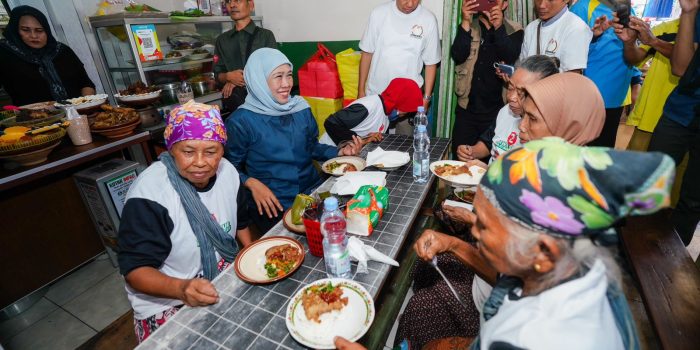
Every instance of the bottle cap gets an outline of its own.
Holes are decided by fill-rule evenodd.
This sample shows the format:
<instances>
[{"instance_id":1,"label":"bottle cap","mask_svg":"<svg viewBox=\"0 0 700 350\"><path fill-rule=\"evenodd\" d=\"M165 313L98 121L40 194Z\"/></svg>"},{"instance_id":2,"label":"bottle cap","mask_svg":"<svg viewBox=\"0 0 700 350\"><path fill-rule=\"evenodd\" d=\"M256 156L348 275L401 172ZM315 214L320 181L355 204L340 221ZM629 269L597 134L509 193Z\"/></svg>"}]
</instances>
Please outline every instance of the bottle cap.
<instances>
[{"instance_id":1,"label":"bottle cap","mask_svg":"<svg viewBox=\"0 0 700 350\"><path fill-rule=\"evenodd\" d=\"M324 201L324 210L328 211L332 211L337 210L338 206L338 199L332 196L327 198Z\"/></svg>"},{"instance_id":2,"label":"bottle cap","mask_svg":"<svg viewBox=\"0 0 700 350\"><path fill-rule=\"evenodd\" d=\"M425 132L427 131L426 126L426 125L421 124L416 126L418 131L421 132Z\"/></svg>"},{"instance_id":3,"label":"bottle cap","mask_svg":"<svg viewBox=\"0 0 700 350\"><path fill-rule=\"evenodd\" d=\"M424 106L418 106L417 108L417 112L420 113L425 113L425 111Z\"/></svg>"}]
</instances>

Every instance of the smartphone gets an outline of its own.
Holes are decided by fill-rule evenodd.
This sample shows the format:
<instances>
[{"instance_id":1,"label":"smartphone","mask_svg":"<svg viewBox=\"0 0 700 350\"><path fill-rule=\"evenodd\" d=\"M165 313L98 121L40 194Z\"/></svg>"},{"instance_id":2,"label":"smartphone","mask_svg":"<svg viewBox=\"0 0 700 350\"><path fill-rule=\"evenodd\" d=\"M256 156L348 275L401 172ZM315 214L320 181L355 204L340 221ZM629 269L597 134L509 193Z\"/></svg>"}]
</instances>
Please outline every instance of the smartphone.
<instances>
[{"instance_id":1,"label":"smartphone","mask_svg":"<svg viewBox=\"0 0 700 350\"><path fill-rule=\"evenodd\" d=\"M475 10L479 12L484 11L488 11L492 9L493 7L497 5L497 0L477 0L477 5L478 5Z\"/></svg>"},{"instance_id":2,"label":"smartphone","mask_svg":"<svg viewBox=\"0 0 700 350\"><path fill-rule=\"evenodd\" d=\"M623 27L627 28L629 27L630 17L630 8L629 4L625 3L617 3L615 6L615 11L619 20L619 24L623 25Z\"/></svg>"},{"instance_id":3,"label":"smartphone","mask_svg":"<svg viewBox=\"0 0 700 350\"><path fill-rule=\"evenodd\" d=\"M500 69L500 71L507 75L509 77L510 77L514 74L515 68L514 66L498 63L494 63L494 68Z\"/></svg>"}]
</instances>

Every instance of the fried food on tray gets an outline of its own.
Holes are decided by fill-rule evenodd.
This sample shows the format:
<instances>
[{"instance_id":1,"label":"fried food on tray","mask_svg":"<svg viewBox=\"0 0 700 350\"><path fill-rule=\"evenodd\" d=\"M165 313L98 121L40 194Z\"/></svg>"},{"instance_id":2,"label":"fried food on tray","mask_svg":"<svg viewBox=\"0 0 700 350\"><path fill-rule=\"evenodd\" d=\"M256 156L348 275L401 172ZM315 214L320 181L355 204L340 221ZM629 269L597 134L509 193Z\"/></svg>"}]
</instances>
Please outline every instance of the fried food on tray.
<instances>
[{"instance_id":1,"label":"fried food on tray","mask_svg":"<svg viewBox=\"0 0 700 350\"><path fill-rule=\"evenodd\" d=\"M320 315L336 310L341 311L348 303L348 297L342 297L343 292L340 286L333 286L331 282L326 283L328 284L308 287L304 292L302 296L302 303L307 319L320 323Z\"/></svg>"},{"instance_id":2,"label":"fried food on tray","mask_svg":"<svg viewBox=\"0 0 700 350\"><path fill-rule=\"evenodd\" d=\"M155 86L146 86L143 82L139 81L134 84L130 85L127 89L118 91L122 97L123 96L136 95L154 92L160 90Z\"/></svg>"},{"instance_id":3,"label":"fried food on tray","mask_svg":"<svg viewBox=\"0 0 700 350\"><path fill-rule=\"evenodd\" d=\"M343 174L347 172L357 171L357 169L353 164L349 163L333 161L329 164L328 164L327 168L330 173L339 174Z\"/></svg>"},{"instance_id":4,"label":"fried food on tray","mask_svg":"<svg viewBox=\"0 0 700 350\"><path fill-rule=\"evenodd\" d=\"M21 109L17 117L16 121L20 122L36 120L42 119L50 117L50 111L45 109Z\"/></svg>"},{"instance_id":5,"label":"fried food on tray","mask_svg":"<svg viewBox=\"0 0 700 350\"><path fill-rule=\"evenodd\" d=\"M289 273L295 266L301 254L298 249L289 244L284 244L269 248L265 253L266 257L265 269L269 278L274 278L283 276Z\"/></svg>"},{"instance_id":6,"label":"fried food on tray","mask_svg":"<svg viewBox=\"0 0 700 350\"><path fill-rule=\"evenodd\" d=\"M12 126L14 127L9 127L4 130L4 134L0 136L0 146L4 146L12 144L19 142L27 141L32 139L32 137L25 134L31 129L23 126Z\"/></svg>"},{"instance_id":7,"label":"fried food on tray","mask_svg":"<svg viewBox=\"0 0 700 350\"><path fill-rule=\"evenodd\" d=\"M114 107L110 105L102 105L101 108L104 112L101 112L96 116L95 121L92 127L98 129L111 127L127 123L134 120L139 117L135 110L131 108Z\"/></svg>"},{"instance_id":8,"label":"fried food on tray","mask_svg":"<svg viewBox=\"0 0 700 350\"><path fill-rule=\"evenodd\" d=\"M453 176L457 175L466 174L473 176L467 165L455 166L457 165L444 164L446 165L439 165L435 167L434 172L439 176Z\"/></svg>"}]
</instances>

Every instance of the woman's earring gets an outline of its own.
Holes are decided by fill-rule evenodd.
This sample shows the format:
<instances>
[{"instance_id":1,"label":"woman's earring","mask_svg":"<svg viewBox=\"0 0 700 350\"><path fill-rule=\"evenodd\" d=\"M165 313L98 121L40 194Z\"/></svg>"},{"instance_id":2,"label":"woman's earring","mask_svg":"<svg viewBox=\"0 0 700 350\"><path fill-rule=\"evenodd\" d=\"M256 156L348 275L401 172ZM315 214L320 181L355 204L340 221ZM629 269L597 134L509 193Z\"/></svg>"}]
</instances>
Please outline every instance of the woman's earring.
<instances>
[{"instance_id":1,"label":"woman's earring","mask_svg":"<svg viewBox=\"0 0 700 350\"><path fill-rule=\"evenodd\" d=\"M540 272L541 268L540 264L535 263L533 267L535 268L533 269L537 272Z\"/></svg>"}]
</instances>

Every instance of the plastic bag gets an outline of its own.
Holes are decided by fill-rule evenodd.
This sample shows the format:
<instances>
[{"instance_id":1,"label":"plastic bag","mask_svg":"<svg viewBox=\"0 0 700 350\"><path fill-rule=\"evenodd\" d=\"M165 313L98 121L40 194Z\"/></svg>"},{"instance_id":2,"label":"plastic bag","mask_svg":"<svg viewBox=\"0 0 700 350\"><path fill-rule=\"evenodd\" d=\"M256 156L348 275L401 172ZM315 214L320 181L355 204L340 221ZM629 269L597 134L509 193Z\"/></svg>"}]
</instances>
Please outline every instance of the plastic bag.
<instances>
[{"instance_id":1,"label":"plastic bag","mask_svg":"<svg viewBox=\"0 0 700 350\"><path fill-rule=\"evenodd\" d=\"M361 187L353 197L347 204L346 209L347 232L363 236L369 236L377 225L388 205L389 192L386 187L366 185Z\"/></svg>"},{"instance_id":2,"label":"plastic bag","mask_svg":"<svg viewBox=\"0 0 700 350\"><path fill-rule=\"evenodd\" d=\"M336 58L339 74L343 89L345 100L352 100L357 99L359 82L359 71L361 55L361 51L354 51L352 48L336 53Z\"/></svg>"},{"instance_id":3,"label":"plastic bag","mask_svg":"<svg viewBox=\"0 0 700 350\"><path fill-rule=\"evenodd\" d=\"M343 97L343 89L340 80L335 57L331 51L322 44L318 43L318 51L302 65L298 72L299 80L300 95L304 96L328 98L334 99Z\"/></svg>"}]
</instances>

